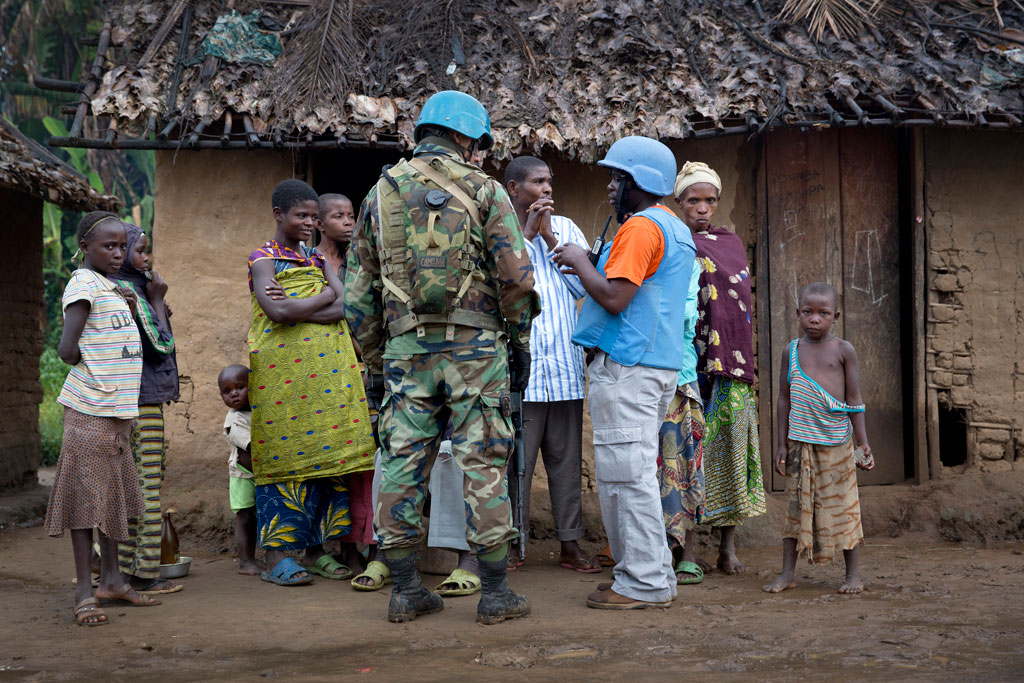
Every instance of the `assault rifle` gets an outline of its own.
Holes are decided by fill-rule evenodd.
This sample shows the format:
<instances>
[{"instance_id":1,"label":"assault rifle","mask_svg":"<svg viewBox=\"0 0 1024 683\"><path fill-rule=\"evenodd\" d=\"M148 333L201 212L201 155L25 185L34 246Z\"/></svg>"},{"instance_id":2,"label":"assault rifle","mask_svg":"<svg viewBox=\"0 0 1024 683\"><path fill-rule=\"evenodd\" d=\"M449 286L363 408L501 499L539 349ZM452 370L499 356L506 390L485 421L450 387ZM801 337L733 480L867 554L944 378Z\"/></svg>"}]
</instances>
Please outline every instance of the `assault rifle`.
<instances>
[{"instance_id":1,"label":"assault rifle","mask_svg":"<svg viewBox=\"0 0 1024 683\"><path fill-rule=\"evenodd\" d=\"M525 519L524 500L524 482L526 465L525 458L525 441L523 411L523 396L521 391L510 390L510 404L507 413L511 419L514 430L514 441L513 462L517 483L518 494L514 518L515 525L519 531L518 547L519 561L525 561L525 532L526 526L529 522ZM514 355L510 351L509 358L510 388L522 386L522 369L516 361Z\"/></svg>"}]
</instances>

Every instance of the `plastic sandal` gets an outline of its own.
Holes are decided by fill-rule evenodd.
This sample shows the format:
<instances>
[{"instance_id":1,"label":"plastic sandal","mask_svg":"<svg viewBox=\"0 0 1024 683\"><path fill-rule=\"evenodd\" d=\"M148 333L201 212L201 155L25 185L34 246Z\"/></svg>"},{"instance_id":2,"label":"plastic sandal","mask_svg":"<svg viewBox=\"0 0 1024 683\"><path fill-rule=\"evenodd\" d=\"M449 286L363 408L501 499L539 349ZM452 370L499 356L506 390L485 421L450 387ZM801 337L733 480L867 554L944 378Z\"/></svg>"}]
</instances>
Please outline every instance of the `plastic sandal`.
<instances>
[{"instance_id":1,"label":"plastic sandal","mask_svg":"<svg viewBox=\"0 0 1024 683\"><path fill-rule=\"evenodd\" d=\"M304 569L311 574L315 574L324 578L334 580L346 580L352 578L354 573L349 567L335 560L332 556L325 554L318 559L313 567L303 565ZM336 573L339 568L346 570L341 573Z\"/></svg>"},{"instance_id":2,"label":"plastic sandal","mask_svg":"<svg viewBox=\"0 0 1024 683\"><path fill-rule=\"evenodd\" d=\"M364 572L353 578L351 584L353 589L361 591L376 591L393 582L393 580L390 569L382 562L375 560L370 562ZM374 582L370 585L363 585L356 582L362 578L368 578Z\"/></svg>"},{"instance_id":3,"label":"plastic sandal","mask_svg":"<svg viewBox=\"0 0 1024 683\"><path fill-rule=\"evenodd\" d=\"M282 560L270 571L263 571L260 576L261 580L281 586L289 586L309 584L313 581L312 576L308 575L304 577L296 577L297 574L308 571L301 567L293 558L287 557Z\"/></svg>"},{"instance_id":4,"label":"plastic sandal","mask_svg":"<svg viewBox=\"0 0 1024 683\"><path fill-rule=\"evenodd\" d=\"M481 581L478 576L466 570L457 567L448 577L435 588L435 592L444 597L452 597L473 595L481 590Z\"/></svg>"},{"instance_id":5,"label":"plastic sandal","mask_svg":"<svg viewBox=\"0 0 1024 683\"><path fill-rule=\"evenodd\" d=\"M704 577L704 571L697 563L682 560L675 565L674 571L677 574L677 585L689 585L701 583ZM679 573L692 575L682 579L678 578Z\"/></svg>"}]
</instances>

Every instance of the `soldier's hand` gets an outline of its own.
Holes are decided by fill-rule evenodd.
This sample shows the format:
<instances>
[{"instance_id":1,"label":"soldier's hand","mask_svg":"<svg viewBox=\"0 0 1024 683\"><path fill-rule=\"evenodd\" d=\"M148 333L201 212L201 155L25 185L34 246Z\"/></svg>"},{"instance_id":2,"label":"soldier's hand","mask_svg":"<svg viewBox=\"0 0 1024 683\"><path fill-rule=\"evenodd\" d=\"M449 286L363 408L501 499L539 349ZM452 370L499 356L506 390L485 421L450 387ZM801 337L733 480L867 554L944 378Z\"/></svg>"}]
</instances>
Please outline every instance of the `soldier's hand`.
<instances>
[{"instance_id":1,"label":"soldier's hand","mask_svg":"<svg viewBox=\"0 0 1024 683\"><path fill-rule=\"evenodd\" d=\"M385 393L385 382L383 374L371 374L366 385L366 393L368 408L379 412Z\"/></svg>"},{"instance_id":2,"label":"soldier's hand","mask_svg":"<svg viewBox=\"0 0 1024 683\"><path fill-rule=\"evenodd\" d=\"M524 349L518 346L513 345L511 351L512 357L512 361L515 366L514 371L510 367L510 391L518 393L524 392L528 384L530 375L531 361L531 356L528 348Z\"/></svg>"}]
</instances>

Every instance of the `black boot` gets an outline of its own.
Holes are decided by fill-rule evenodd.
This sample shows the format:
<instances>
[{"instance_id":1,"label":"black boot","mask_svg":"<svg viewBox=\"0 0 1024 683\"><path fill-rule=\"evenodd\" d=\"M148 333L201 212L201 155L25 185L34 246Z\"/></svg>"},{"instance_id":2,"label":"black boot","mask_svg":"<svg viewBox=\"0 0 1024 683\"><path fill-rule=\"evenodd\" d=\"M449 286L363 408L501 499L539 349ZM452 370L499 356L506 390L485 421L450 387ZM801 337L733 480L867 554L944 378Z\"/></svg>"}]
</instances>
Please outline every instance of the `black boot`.
<instances>
[{"instance_id":1,"label":"black boot","mask_svg":"<svg viewBox=\"0 0 1024 683\"><path fill-rule=\"evenodd\" d=\"M511 619L528 615L530 611L530 606L527 598L512 591L509 587L507 579L507 557L495 562L488 562L480 559L479 563L482 592L477 611L477 621L486 625L496 624L507 619Z\"/></svg>"},{"instance_id":2,"label":"black boot","mask_svg":"<svg viewBox=\"0 0 1024 683\"><path fill-rule=\"evenodd\" d=\"M410 621L421 615L434 613L442 610L444 606L442 597L422 586L421 580L415 565L416 554L400 559L388 559L385 552L385 562L392 573L394 584L387 615L388 621L398 623Z\"/></svg>"}]
</instances>

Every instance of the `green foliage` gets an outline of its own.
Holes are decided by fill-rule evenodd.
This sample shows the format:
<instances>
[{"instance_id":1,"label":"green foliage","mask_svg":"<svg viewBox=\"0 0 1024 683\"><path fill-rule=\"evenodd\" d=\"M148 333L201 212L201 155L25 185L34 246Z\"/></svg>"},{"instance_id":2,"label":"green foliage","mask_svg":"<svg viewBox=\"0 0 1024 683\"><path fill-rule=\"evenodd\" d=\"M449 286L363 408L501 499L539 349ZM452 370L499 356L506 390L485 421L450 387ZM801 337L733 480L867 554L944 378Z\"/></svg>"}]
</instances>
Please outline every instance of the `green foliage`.
<instances>
[{"instance_id":1,"label":"green foliage","mask_svg":"<svg viewBox=\"0 0 1024 683\"><path fill-rule=\"evenodd\" d=\"M60 118L60 104L78 101L79 95L44 91L32 85L34 76L43 75L64 80L81 81L85 67L95 59L95 48L82 46L82 35L97 35L102 27L103 3L92 0L0 0L0 114L10 120L27 136L44 144L49 136L67 137L69 121ZM43 443L43 465L54 464L59 454L62 435L63 409L55 400L69 368L60 361L55 351L62 329L61 299L64 288L75 265L70 258L78 249L76 231L81 214L44 203L43 220L44 283L47 321L44 353L41 359L41 376L44 387L44 400L40 407L40 425ZM146 149L124 152L50 148L85 178L93 188L123 198L125 206L121 217L136 222L146 233L151 233L154 217L155 153Z\"/></svg>"},{"instance_id":2,"label":"green foliage","mask_svg":"<svg viewBox=\"0 0 1024 683\"><path fill-rule=\"evenodd\" d=\"M41 466L52 466L56 463L60 453L63 433L63 406L56 401L70 367L61 361L55 348L46 348L40 359L40 377L44 394L40 409L40 426L42 453Z\"/></svg>"}]
</instances>

